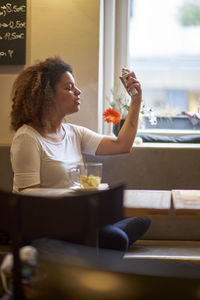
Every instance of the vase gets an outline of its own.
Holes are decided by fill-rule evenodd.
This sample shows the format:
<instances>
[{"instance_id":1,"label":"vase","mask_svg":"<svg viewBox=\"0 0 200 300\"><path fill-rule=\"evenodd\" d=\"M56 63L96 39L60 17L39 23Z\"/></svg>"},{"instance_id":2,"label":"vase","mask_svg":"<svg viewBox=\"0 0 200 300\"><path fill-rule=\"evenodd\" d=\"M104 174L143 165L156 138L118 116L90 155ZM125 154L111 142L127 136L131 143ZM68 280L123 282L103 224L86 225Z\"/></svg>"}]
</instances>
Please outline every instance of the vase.
<instances>
[{"instance_id":1,"label":"vase","mask_svg":"<svg viewBox=\"0 0 200 300\"><path fill-rule=\"evenodd\" d=\"M113 132L113 123L109 122L111 123L107 123L106 125L105 132L106 135L113 136L114 135Z\"/></svg>"},{"instance_id":2,"label":"vase","mask_svg":"<svg viewBox=\"0 0 200 300\"><path fill-rule=\"evenodd\" d=\"M113 132L115 136L118 136L118 134L125 121L125 119L121 119L121 121L115 125L113 127Z\"/></svg>"}]
</instances>

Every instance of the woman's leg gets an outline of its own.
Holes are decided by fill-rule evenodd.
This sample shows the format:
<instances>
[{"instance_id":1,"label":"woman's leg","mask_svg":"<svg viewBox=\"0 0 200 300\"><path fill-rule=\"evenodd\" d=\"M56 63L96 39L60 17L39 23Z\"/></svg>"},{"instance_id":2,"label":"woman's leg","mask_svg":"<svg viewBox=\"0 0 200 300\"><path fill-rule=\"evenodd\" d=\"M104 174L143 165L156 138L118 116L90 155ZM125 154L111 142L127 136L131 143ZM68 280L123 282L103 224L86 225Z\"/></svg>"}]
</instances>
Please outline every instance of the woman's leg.
<instances>
[{"instance_id":1,"label":"woman's leg","mask_svg":"<svg viewBox=\"0 0 200 300\"><path fill-rule=\"evenodd\" d=\"M101 228L99 232L99 248L109 249L122 251L125 252L131 244L135 242L137 240L147 231L151 224L151 219L149 218L143 218L133 217L131 218L127 218L120 221L111 225L107 225Z\"/></svg>"},{"instance_id":2,"label":"woman's leg","mask_svg":"<svg viewBox=\"0 0 200 300\"><path fill-rule=\"evenodd\" d=\"M126 218L112 225L122 230L127 234L129 242L129 246L141 237L149 228L151 224L151 219L149 218L143 218L134 217L130 218Z\"/></svg>"}]
</instances>

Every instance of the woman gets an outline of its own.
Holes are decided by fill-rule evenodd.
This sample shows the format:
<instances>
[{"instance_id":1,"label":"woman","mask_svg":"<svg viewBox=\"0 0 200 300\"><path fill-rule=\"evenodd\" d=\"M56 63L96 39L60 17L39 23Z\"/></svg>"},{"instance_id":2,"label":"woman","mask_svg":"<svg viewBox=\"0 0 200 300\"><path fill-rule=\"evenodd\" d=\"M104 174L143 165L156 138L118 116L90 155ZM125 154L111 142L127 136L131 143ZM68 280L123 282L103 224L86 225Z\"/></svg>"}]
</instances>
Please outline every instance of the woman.
<instances>
[{"instance_id":1,"label":"woman","mask_svg":"<svg viewBox=\"0 0 200 300\"><path fill-rule=\"evenodd\" d=\"M110 137L98 134L84 127L63 123L64 116L80 111L80 98L81 92L77 87L72 72L72 67L57 57L47 59L23 70L16 80L13 87L12 96L11 127L16 131L11 148L11 161L14 174L14 178L13 191L20 191L27 188L67 188L71 185L68 175L68 170L83 161L82 153L86 152L98 155L123 153L131 151L133 142L136 135L142 94L141 87L133 72L129 72L127 76L127 84L125 87L129 94L133 87L137 90L137 93L132 99L129 111L125 122L117 138ZM100 247L121 250L126 250L128 246L141 236L147 230L150 225L150 219L129 218L121 221L116 224L107 226L101 230L99 240Z\"/></svg>"}]
</instances>

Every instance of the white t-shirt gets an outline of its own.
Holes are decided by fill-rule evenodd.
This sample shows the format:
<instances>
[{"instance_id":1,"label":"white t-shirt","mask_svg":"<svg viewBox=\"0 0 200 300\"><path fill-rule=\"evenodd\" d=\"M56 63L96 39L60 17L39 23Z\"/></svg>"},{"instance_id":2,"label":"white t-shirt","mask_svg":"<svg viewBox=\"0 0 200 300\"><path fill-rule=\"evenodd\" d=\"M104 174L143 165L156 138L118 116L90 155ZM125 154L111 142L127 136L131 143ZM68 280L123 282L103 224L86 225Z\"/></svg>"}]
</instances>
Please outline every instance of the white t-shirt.
<instances>
[{"instance_id":1,"label":"white t-shirt","mask_svg":"<svg viewBox=\"0 0 200 300\"><path fill-rule=\"evenodd\" d=\"M70 124L63 124L62 125L65 132L65 136L61 142L53 142L42 137L38 132L28 125L24 125L16 131L11 147L11 162L14 173L13 191L17 191L21 188L34 185L40 184L41 187L46 188L67 188L71 185L68 171L83 161L82 153L86 153L95 154L95 153L100 142L104 136L96 133L84 127Z\"/></svg>"}]
</instances>

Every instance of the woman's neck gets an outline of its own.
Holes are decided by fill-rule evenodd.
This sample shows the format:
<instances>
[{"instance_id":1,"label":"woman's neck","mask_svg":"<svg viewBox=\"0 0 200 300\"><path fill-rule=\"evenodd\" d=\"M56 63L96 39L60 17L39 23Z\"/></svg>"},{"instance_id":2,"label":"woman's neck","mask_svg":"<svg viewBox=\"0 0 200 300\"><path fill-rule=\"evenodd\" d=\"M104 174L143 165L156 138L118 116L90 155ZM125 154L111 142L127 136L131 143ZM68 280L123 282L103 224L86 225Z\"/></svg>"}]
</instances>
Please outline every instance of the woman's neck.
<instances>
[{"instance_id":1,"label":"woman's neck","mask_svg":"<svg viewBox=\"0 0 200 300\"><path fill-rule=\"evenodd\" d=\"M44 127L41 127L34 123L35 122L30 122L28 125L32 127L39 132L41 136L45 138L55 142L59 142L62 141L65 135L65 132L62 126L62 123L57 124L55 123L50 123Z\"/></svg>"}]
</instances>

